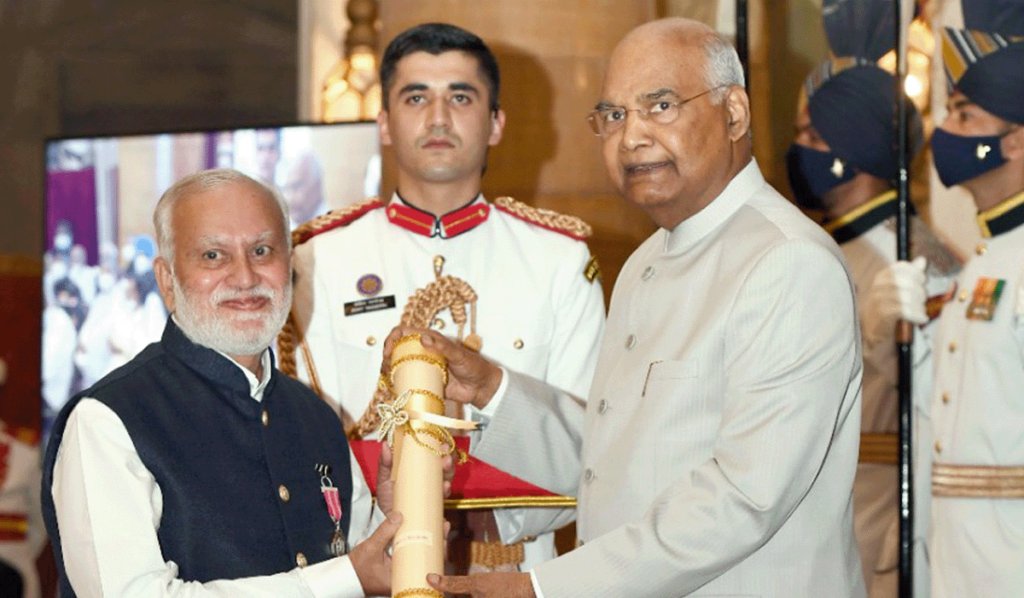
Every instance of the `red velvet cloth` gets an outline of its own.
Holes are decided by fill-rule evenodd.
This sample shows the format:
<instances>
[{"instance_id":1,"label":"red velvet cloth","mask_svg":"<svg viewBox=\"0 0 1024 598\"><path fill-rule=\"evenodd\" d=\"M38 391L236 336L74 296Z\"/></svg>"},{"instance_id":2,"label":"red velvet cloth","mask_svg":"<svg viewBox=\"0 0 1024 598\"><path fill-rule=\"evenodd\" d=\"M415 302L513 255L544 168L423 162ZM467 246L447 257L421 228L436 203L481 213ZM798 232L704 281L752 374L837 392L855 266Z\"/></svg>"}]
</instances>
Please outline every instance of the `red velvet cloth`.
<instances>
[{"instance_id":1,"label":"red velvet cloth","mask_svg":"<svg viewBox=\"0 0 1024 598\"><path fill-rule=\"evenodd\" d=\"M553 497L557 495L498 469L470 455L467 462L456 466L449 500L514 497ZM382 444L374 440L356 440L349 442L372 492L376 495L377 479L377 465ZM469 437L455 437L457 448L469 453Z\"/></svg>"}]
</instances>

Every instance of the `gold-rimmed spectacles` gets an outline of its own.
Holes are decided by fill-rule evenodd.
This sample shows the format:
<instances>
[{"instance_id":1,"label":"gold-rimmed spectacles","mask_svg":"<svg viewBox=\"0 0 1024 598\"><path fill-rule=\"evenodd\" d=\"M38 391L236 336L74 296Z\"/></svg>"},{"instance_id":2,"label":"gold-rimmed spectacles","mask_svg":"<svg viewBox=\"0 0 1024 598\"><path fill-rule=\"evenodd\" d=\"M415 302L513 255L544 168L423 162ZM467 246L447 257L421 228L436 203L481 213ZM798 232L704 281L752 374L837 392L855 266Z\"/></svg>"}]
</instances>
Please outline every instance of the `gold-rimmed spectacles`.
<instances>
[{"instance_id":1,"label":"gold-rimmed spectacles","mask_svg":"<svg viewBox=\"0 0 1024 598\"><path fill-rule=\"evenodd\" d=\"M605 106L596 109L589 114L587 119L594 134L600 137L606 137L620 131L625 124L627 116L630 112L635 112L643 120L652 122L661 125L668 125L675 121L679 116L682 106L726 85L720 85L706 90L688 98L680 100L672 100L655 98L650 100L642 107L629 109L621 106Z\"/></svg>"}]
</instances>

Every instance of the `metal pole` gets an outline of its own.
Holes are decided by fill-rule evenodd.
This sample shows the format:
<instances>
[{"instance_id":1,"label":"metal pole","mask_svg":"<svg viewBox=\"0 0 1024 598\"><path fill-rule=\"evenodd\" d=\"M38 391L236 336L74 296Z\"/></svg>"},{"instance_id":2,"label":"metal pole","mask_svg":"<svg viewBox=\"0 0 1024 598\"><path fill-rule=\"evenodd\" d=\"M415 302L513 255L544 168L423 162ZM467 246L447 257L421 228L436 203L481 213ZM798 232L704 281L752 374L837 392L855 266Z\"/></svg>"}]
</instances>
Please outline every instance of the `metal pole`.
<instances>
[{"instance_id":1,"label":"metal pole","mask_svg":"<svg viewBox=\"0 0 1024 598\"><path fill-rule=\"evenodd\" d=\"M736 34L736 48L742 67L747 89L749 95L751 87L749 72L749 52L748 9L747 0L736 0L735 14Z\"/></svg>"},{"instance_id":2,"label":"metal pole","mask_svg":"<svg viewBox=\"0 0 1024 598\"><path fill-rule=\"evenodd\" d=\"M899 450L899 597L913 598L913 547L913 500L914 496L912 460L912 352L913 328L910 322L902 321L897 324L896 338L898 353ZM896 43L895 47L897 67L895 81L897 148L897 182L898 208L896 220L897 230L897 260L909 261L910 232L909 219L910 199L908 165L910 148L907 104L903 90L907 67L906 52L906 31L901 0L895 0Z\"/></svg>"}]
</instances>

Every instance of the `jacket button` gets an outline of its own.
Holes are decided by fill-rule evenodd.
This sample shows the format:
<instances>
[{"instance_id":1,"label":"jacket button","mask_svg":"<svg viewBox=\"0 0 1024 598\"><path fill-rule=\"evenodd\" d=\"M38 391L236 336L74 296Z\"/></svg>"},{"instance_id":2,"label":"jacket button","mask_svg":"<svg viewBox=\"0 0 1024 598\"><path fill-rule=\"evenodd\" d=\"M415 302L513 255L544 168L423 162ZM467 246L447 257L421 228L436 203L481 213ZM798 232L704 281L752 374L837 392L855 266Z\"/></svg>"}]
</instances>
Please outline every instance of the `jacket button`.
<instances>
[{"instance_id":1,"label":"jacket button","mask_svg":"<svg viewBox=\"0 0 1024 598\"><path fill-rule=\"evenodd\" d=\"M957 344L956 341L951 341L948 346L948 349L950 353L951 353L955 352L957 348Z\"/></svg>"},{"instance_id":2,"label":"jacket button","mask_svg":"<svg viewBox=\"0 0 1024 598\"><path fill-rule=\"evenodd\" d=\"M630 334L627 338L625 346L627 349L631 349L635 347L637 343L637 339L634 334Z\"/></svg>"},{"instance_id":3,"label":"jacket button","mask_svg":"<svg viewBox=\"0 0 1024 598\"><path fill-rule=\"evenodd\" d=\"M936 441L934 445L934 449L936 453L941 453L943 448L941 443L940 441Z\"/></svg>"},{"instance_id":4,"label":"jacket button","mask_svg":"<svg viewBox=\"0 0 1024 598\"><path fill-rule=\"evenodd\" d=\"M655 270L653 266L647 266L643 271L641 275L642 280L646 281L650 279L655 274Z\"/></svg>"},{"instance_id":5,"label":"jacket button","mask_svg":"<svg viewBox=\"0 0 1024 598\"><path fill-rule=\"evenodd\" d=\"M307 567L307 559L302 552L297 552L295 559L296 565L301 568Z\"/></svg>"},{"instance_id":6,"label":"jacket button","mask_svg":"<svg viewBox=\"0 0 1024 598\"><path fill-rule=\"evenodd\" d=\"M588 482L592 481L594 479L595 475L592 469L591 468L587 468L584 473L584 479L587 483Z\"/></svg>"},{"instance_id":7,"label":"jacket button","mask_svg":"<svg viewBox=\"0 0 1024 598\"><path fill-rule=\"evenodd\" d=\"M278 490L279 498L284 502L288 502L290 499L290 493L287 487L283 484L278 486Z\"/></svg>"},{"instance_id":8,"label":"jacket button","mask_svg":"<svg viewBox=\"0 0 1024 598\"><path fill-rule=\"evenodd\" d=\"M517 338L513 343L513 347L518 350L523 348L524 346L524 341L521 339Z\"/></svg>"},{"instance_id":9,"label":"jacket button","mask_svg":"<svg viewBox=\"0 0 1024 598\"><path fill-rule=\"evenodd\" d=\"M268 412L264 409L261 413L261 421L264 427L270 426L269 425L269 417Z\"/></svg>"},{"instance_id":10,"label":"jacket button","mask_svg":"<svg viewBox=\"0 0 1024 598\"><path fill-rule=\"evenodd\" d=\"M941 397L943 404L947 404L950 402L950 398L949 394L944 392Z\"/></svg>"},{"instance_id":11,"label":"jacket button","mask_svg":"<svg viewBox=\"0 0 1024 598\"><path fill-rule=\"evenodd\" d=\"M376 344L377 340L374 336L371 335L367 337L365 342L367 346L373 346Z\"/></svg>"},{"instance_id":12,"label":"jacket button","mask_svg":"<svg viewBox=\"0 0 1024 598\"><path fill-rule=\"evenodd\" d=\"M599 414L603 414L607 411L608 407L608 403L607 400L603 399L599 402L598 407L598 412Z\"/></svg>"}]
</instances>

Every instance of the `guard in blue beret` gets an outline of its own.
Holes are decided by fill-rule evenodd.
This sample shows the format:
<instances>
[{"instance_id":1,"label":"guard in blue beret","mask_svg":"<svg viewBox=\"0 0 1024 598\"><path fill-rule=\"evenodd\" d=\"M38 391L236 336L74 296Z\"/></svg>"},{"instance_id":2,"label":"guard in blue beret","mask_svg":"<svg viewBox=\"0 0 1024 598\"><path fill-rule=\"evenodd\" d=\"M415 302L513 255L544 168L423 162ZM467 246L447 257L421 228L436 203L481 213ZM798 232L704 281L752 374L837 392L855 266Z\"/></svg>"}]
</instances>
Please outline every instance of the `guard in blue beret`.
<instances>
[{"instance_id":1,"label":"guard in blue beret","mask_svg":"<svg viewBox=\"0 0 1024 598\"><path fill-rule=\"evenodd\" d=\"M897 449L898 413L897 358L892 319L882 316L883 307L866 292L875 279L896 261L896 226L897 196L895 185L897 172L894 77L867 57L849 57L825 61L808 76L803 89L806 99L796 115L794 141L787 153L788 174L797 204L824 214L824 226L842 249L857 288L862 327L864 366L860 457L854 487L854 525L867 587L871 596L895 596L898 552ZM939 297L946 293L959 266L957 260L916 215L911 219L913 254L924 257L929 265L928 296ZM923 357L915 362L913 388L926 388L932 374L928 343L930 327L926 327L916 338L915 354ZM926 501L918 500L915 555L921 555L927 530ZM918 435L927 434L927 392L916 403L914 423ZM922 146L921 121L916 110L911 109L912 146L915 151ZM914 571L926 588L927 562L921 557ZM927 450L918 461L927 463ZM918 496L928 498L924 489Z\"/></svg>"},{"instance_id":2,"label":"guard in blue beret","mask_svg":"<svg viewBox=\"0 0 1024 598\"><path fill-rule=\"evenodd\" d=\"M1024 585L1024 417L1024 262L1024 52L1024 4L1017 2L963 2L965 28L941 30L942 51L949 90L948 114L932 139L935 166L942 184L964 186L978 208L977 221L982 240L958 277L955 298L943 306L936 333L932 417L934 430L932 484L933 495L930 546L933 597L976 596L1020 596ZM889 296L908 295L919 283L900 279ZM903 317L910 320L915 307L907 306Z\"/></svg>"}]
</instances>

